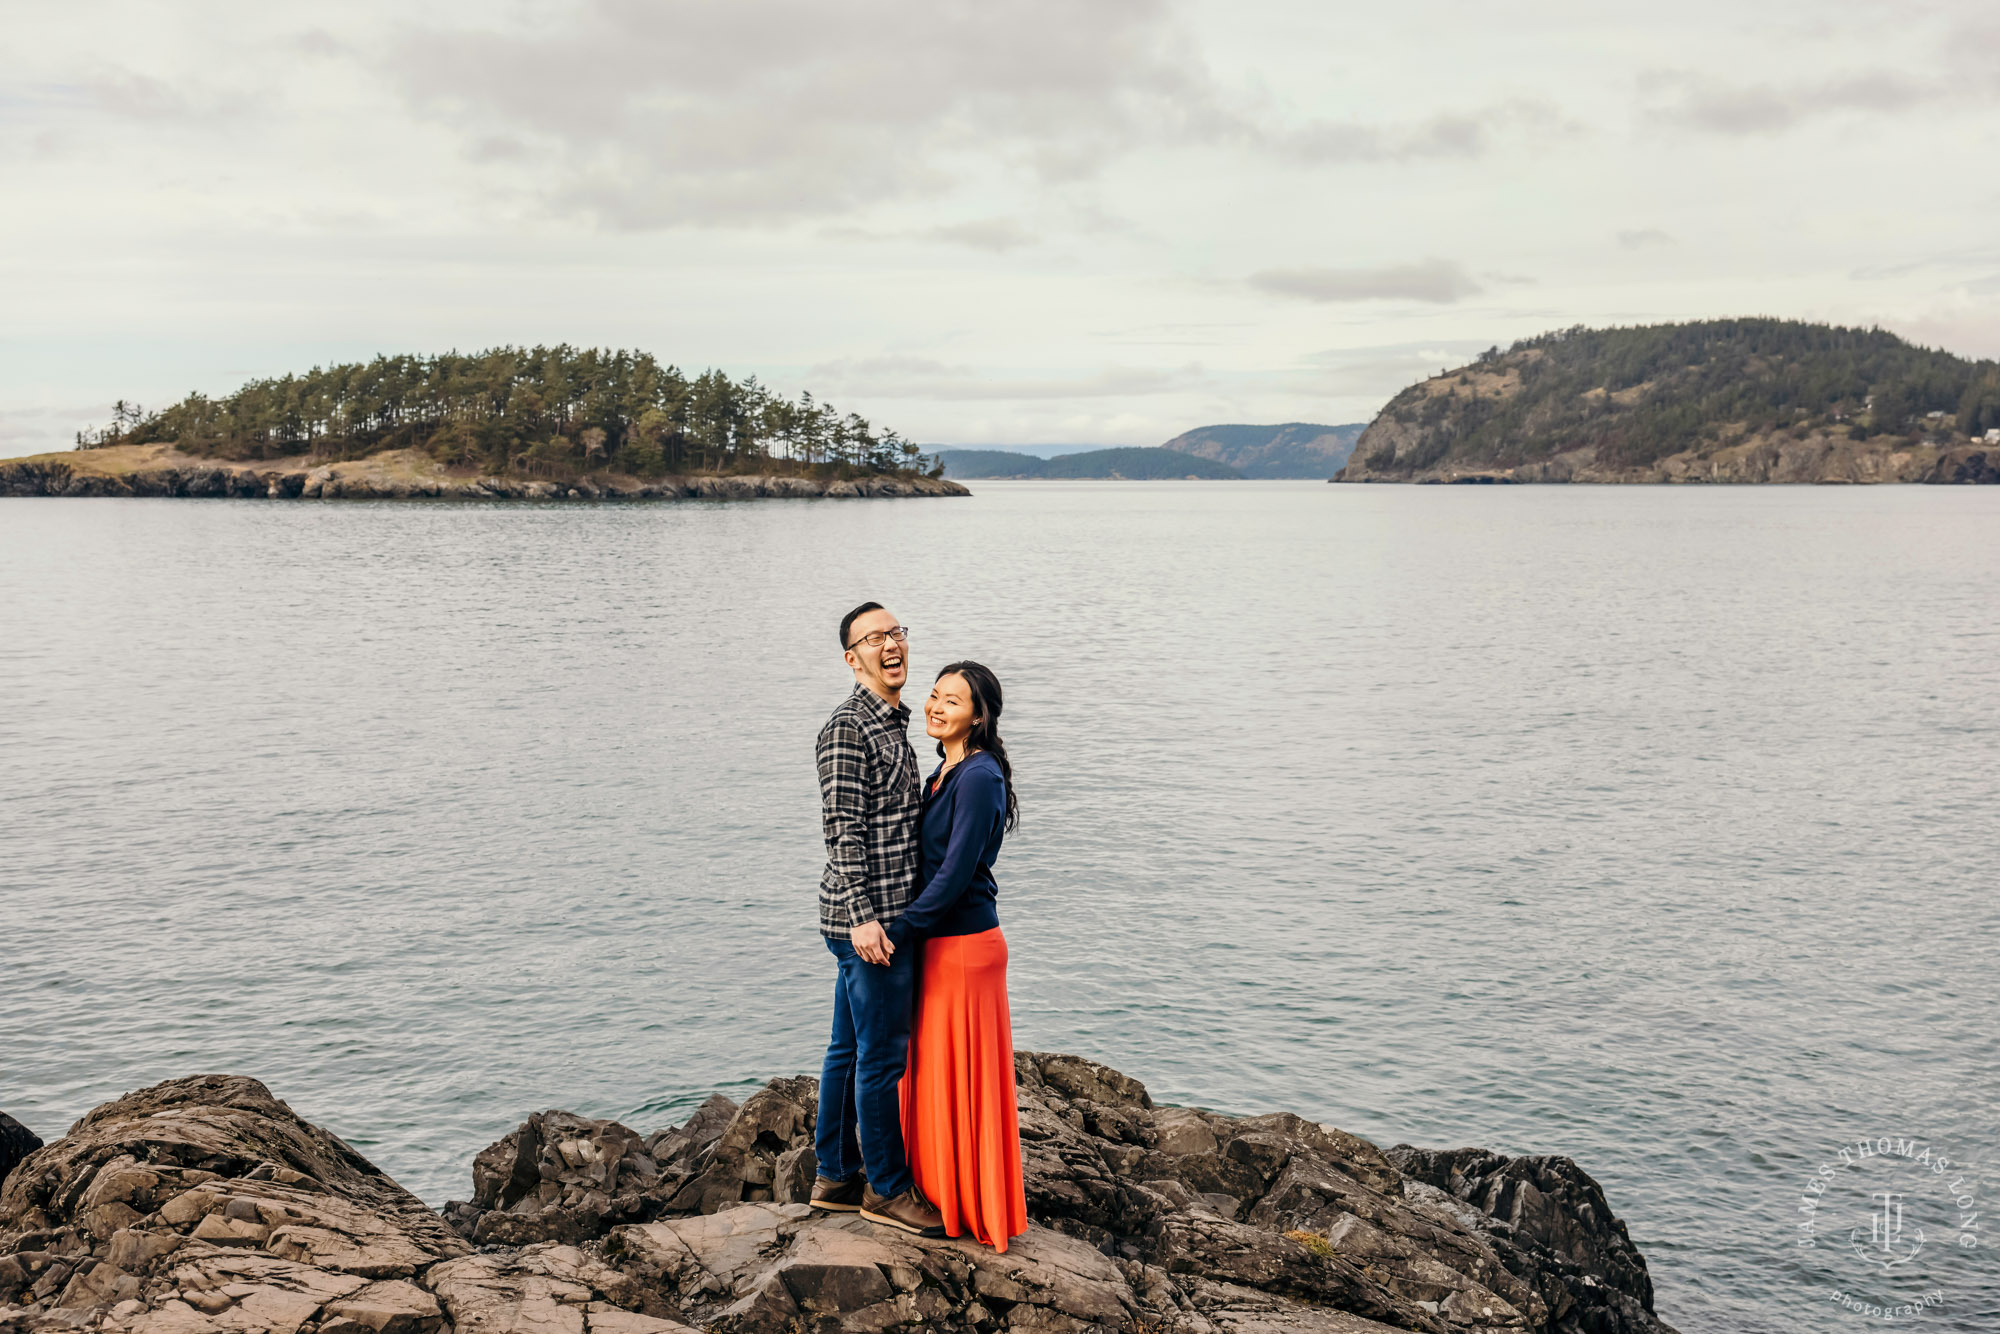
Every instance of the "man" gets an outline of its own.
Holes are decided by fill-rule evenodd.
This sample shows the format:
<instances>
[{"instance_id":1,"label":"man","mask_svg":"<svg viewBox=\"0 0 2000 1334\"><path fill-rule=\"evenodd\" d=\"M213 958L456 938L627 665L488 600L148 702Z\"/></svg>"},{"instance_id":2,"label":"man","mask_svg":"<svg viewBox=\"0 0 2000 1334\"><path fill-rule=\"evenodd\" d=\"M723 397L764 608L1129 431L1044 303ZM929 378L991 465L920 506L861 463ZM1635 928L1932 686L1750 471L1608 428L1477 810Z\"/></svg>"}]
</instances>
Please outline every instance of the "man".
<instances>
[{"instance_id":1,"label":"man","mask_svg":"<svg viewBox=\"0 0 2000 1334\"><path fill-rule=\"evenodd\" d=\"M838 963L832 1034L821 1077L816 1149L819 1170L810 1202L820 1210L859 1211L864 1218L922 1236L944 1236L942 1217L917 1189L905 1155L898 1086L905 1069L917 970L916 946L897 949L885 932L917 894L921 808L917 761L907 733L910 710L899 701L907 676L907 630L876 602L866 602L840 621L840 642L856 686L820 731L816 749L828 859L819 892L820 927Z\"/></svg>"}]
</instances>

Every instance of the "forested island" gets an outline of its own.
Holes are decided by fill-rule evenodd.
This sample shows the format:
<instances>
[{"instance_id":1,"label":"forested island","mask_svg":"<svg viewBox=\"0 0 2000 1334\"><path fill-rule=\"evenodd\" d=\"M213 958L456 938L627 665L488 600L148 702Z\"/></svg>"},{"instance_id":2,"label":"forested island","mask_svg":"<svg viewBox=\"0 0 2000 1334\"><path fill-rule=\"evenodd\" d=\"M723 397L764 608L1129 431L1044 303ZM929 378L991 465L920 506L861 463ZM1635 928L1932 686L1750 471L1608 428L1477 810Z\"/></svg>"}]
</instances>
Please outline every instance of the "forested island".
<instances>
[{"instance_id":1,"label":"forested island","mask_svg":"<svg viewBox=\"0 0 2000 1334\"><path fill-rule=\"evenodd\" d=\"M1597 330L1578 327L1526 339L1404 390L1368 425L1336 482L2000 482L2000 365L1916 346L1888 332L1770 319L1733 319Z\"/></svg>"},{"instance_id":2,"label":"forested island","mask_svg":"<svg viewBox=\"0 0 2000 1334\"><path fill-rule=\"evenodd\" d=\"M306 496L641 497L687 495L964 494L964 488L940 480L937 461L904 437L803 394L795 401L712 369L692 378L642 352L555 346L422 356L387 356L249 383L223 398L195 394L153 413L121 401L109 427L77 434L77 451L0 462L0 494L162 494Z\"/></svg>"}]
</instances>

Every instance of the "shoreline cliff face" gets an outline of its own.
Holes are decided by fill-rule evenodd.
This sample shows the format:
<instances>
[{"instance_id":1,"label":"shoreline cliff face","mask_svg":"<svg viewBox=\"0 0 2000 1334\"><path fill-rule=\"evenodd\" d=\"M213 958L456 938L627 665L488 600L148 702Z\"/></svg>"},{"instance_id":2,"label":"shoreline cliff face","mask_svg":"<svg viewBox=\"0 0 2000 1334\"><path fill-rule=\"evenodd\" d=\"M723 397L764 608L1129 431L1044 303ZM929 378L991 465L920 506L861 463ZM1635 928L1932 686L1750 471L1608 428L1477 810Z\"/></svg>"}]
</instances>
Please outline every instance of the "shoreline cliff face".
<instances>
[{"instance_id":1,"label":"shoreline cliff face","mask_svg":"<svg viewBox=\"0 0 2000 1334\"><path fill-rule=\"evenodd\" d=\"M1002 1255L966 1240L927 1241L809 1208L816 1080L777 1079L739 1105L717 1094L682 1125L644 1135L619 1124L556 1111L538 1113L474 1159L471 1198L432 1212L331 1133L304 1121L253 1079L211 1075L171 1081L97 1107L57 1142L32 1150L0 1182L0 1333L83 1329L128 1334L442 1334L446 1331L629 1334L1034 1330L1066 1334L1376 1334L1393 1329L1438 1334L1672 1334L1654 1314L1647 1265L1593 1180L1568 1158L1376 1146L1286 1113L1243 1118L1155 1105L1137 1080L1075 1056L1019 1053L1017 1074L1030 1228Z\"/></svg>"},{"instance_id":2,"label":"shoreline cliff face","mask_svg":"<svg viewBox=\"0 0 2000 1334\"><path fill-rule=\"evenodd\" d=\"M1399 463L1434 453L1434 443L1423 428L1380 419L1362 436L1349 463L1333 482L1660 484L1883 484L1887 483L2000 484L2000 445L1937 445L1852 439L1843 435L1814 432L1795 435L1745 435L1709 451L1681 450L1645 465L1605 464L1594 445L1566 450L1545 459L1510 464L1453 460L1406 468Z\"/></svg>"},{"instance_id":3,"label":"shoreline cliff face","mask_svg":"<svg viewBox=\"0 0 2000 1334\"><path fill-rule=\"evenodd\" d=\"M598 500L632 500L960 496L972 494L960 483L923 476L881 475L846 479L764 474L646 478L601 472L561 481L487 475L449 469L419 450L393 451L356 460L320 464L303 457L235 463L179 453L167 444L120 446L0 460L0 496L117 496L303 499Z\"/></svg>"},{"instance_id":4,"label":"shoreline cliff face","mask_svg":"<svg viewBox=\"0 0 2000 1334\"><path fill-rule=\"evenodd\" d=\"M1529 339L1413 385L1395 396L1362 433L1336 482L1809 483L2000 483L2000 367L1913 346L1889 333L1749 318L1603 330L1573 329Z\"/></svg>"}]
</instances>

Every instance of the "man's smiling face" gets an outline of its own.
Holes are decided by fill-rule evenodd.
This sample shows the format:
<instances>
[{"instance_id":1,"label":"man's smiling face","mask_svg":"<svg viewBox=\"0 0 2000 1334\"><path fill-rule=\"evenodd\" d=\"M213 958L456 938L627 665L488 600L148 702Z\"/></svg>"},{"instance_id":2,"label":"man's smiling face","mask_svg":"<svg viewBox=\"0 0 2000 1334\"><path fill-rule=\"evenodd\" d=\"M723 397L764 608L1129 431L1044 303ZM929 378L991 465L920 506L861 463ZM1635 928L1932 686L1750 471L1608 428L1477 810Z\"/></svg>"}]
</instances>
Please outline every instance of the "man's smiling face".
<instances>
[{"instance_id":1,"label":"man's smiling face","mask_svg":"<svg viewBox=\"0 0 2000 1334\"><path fill-rule=\"evenodd\" d=\"M858 681L885 699L895 700L908 679L907 642L889 637L889 632L898 629L900 624L894 614L884 609L876 609L856 618L850 627L846 661L854 669ZM872 645L867 641L870 634L883 636L879 644Z\"/></svg>"}]
</instances>

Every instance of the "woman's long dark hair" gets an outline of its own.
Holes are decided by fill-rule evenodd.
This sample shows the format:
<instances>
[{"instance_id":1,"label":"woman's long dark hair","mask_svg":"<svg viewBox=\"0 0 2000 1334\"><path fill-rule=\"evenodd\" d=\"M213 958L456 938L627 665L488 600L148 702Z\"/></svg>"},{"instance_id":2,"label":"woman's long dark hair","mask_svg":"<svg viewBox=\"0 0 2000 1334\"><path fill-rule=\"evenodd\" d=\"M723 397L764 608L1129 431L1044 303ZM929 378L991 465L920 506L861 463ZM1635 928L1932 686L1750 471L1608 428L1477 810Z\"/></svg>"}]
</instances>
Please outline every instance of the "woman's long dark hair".
<instances>
[{"instance_id":1,"label":"woman's long dark hair","mask_svg":"<svg viewBox=\"0 0 2000 1334\"><path fill-rule=\"evenodd\" d=\"M989 752L996 759L1003 775L1005 792L1005 830L1012 832L1019 818L1013 783L1011 763L998 729L998 722L1003 709L1003 693L996 676L982 664L967 660L949 664L940 670L937 679L949 674L958 674L966 681L971 698L973 719L966 744L968 756L977 751ZM941 758L945 752L941 741L936 749Z\"/></svg>"}]
</instances>

